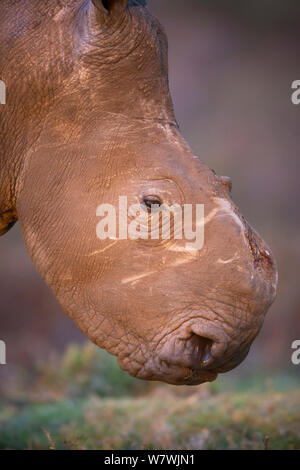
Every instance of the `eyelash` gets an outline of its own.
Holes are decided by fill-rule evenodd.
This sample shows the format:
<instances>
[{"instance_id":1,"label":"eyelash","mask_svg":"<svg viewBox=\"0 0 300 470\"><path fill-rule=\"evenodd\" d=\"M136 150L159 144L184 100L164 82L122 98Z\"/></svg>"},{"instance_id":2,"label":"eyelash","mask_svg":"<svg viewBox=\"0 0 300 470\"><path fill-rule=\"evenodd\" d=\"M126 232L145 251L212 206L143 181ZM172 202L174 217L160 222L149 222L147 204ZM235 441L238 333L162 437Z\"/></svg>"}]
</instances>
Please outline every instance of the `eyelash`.
<instances>
[{"instance_id":1,"label":"eyelash","mask_svg":"<svg viewBox=\"0 0 300 470\"><path fill-rule=\"evenodd\" d=\"M149 209L151 209L153 205L158 205L159 207L162 205L162 201L161 201L160 197L156 196L145 196L143 199L143 204Z\"/></svg>"}]
</instances>

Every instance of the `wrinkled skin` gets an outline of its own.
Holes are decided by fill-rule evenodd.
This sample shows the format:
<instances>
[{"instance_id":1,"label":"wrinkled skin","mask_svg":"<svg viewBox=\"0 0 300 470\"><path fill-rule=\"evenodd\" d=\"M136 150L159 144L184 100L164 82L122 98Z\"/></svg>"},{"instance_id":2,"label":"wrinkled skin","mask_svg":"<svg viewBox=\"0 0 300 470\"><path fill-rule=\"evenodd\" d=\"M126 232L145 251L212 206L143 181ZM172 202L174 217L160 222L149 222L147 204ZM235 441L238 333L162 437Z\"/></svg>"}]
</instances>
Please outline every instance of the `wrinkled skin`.
<instances>
[{"instance_id":1,"label":"wrinkled skin","mask_svg":"<svg viewBox=\"0 0 300 470\"><path fill-rule=\"evenodd\" d=\"M114 1L38 0L1 0L0 56L0 78L8 85L7 104L1 107L1 167L0 232L5 233L18 218L28 251L38 270L66 312L93 342L117 356L121 367L137 378L192 385L214 380L218 373L230 370L243 360L262 325L264 316L275 297L277 277L275 262L269 249L243 218L230 198L230 178L219 177L194 155L178 129L168 88L167 41L161 26L150 14L143 1ZM118 204L119 195L127 195L129 204L140 203L148 194L157 195L166 204L205 204L205 243L201 251L188 251L181 240L99 240L96 236L96 207L102 203Z\"/></svg>"}]
</instances>

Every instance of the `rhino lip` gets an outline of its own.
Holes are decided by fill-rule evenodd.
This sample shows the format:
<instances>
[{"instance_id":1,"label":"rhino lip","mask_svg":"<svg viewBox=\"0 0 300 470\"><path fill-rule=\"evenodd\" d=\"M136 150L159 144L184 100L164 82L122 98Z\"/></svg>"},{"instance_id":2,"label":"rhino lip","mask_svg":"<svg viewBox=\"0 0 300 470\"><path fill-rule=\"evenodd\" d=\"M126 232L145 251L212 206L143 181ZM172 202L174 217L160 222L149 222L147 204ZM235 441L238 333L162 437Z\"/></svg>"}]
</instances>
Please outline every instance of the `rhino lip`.
<instances>
[{"instance_id":1,"label":"rhino lip","mask_svg":"<svg viewBox=\"0 0 300 470\"><path fill-rule=\"evenodd\" d=\"M247 355L251 346L251 342L247 341L238 347L230 348L230 343L229 339L224 332L216 328L212 328L208 325L203 325L198 323L190 325L182 331L180 335L167 340L159 352L159 369L165 377L165 381L173 380L173 383L181 383L187 385L196 385L205 382L210 382L216 379L217 375L231 370L241 363Z\"/></svg>"},{"instance_id":2,"label":"rhino lip","mask_svg":"<svg viewBox=\"0 0 300 470\"><path fill-rule=\"evenodd\" d=\"M164 381L170 383L181 385L198 385L207 382L212 382L217 378L218 374L227 372L238 366L245 358L248 354L251 345L249 344L225 359L223 356L216 359L208 352L210 349L210 342L207 341L197 360L195 356L186 358L175 356L169 360L166 358L160 358L159 363L159 369Z\"/></svg>"},{"instance_id":3,"label":"rhino lip","mask_svg":"<svg viewBox=\"0 0 300 470\"><path fill-rule=\"evenodd\" d=\"M216 372L210 371L206 371L194 369L192 371L191 369L191 374L185 377L184 380L185 385L198 385L204 382L210 382L215 381L218 375Z\"/></svg>"},{"instance_id":4,"label":"rhino lip","mask_svg":"<svg viewBox=\"0 0 300 470\"><path fill-rule=\"evenodd\" d=\"M189 333L188 338L176 337L171 339L165 343L159 353L158 369L165 382L188 385L197 385L206 382L210 382L216 379L218 373L210 368L210 364L214 359L211 353L213 341L208 338L199 336L194 333Z\"/></svg>"},{"instance_id":5,"label":"rhino lip","mask_svg":"<svg viewBox=\"0 0 300 470\"><path fill-rule=\"evenodd\" d=\"M161 360L159 362L159 370L163 381L171 384L180 385L198 385L207 382L212 382L217 378L218 374L214 371L182 366L183 365L167 362L169 361Z\"/></svg>"},{"instance_id":6,"label":"rhino lip","mask_svg":"<svg viewBox=\"0 0 300 470\"><path fill-rule=\"evenodd\" d=\"M236 352L235 352L223 363L217 363L215 364L215 368L214 370L218 373L225 373L235 368L244 361L250 351L251 343L250 343L248 344L247 344Z\"/></svg>"}]
</instances>

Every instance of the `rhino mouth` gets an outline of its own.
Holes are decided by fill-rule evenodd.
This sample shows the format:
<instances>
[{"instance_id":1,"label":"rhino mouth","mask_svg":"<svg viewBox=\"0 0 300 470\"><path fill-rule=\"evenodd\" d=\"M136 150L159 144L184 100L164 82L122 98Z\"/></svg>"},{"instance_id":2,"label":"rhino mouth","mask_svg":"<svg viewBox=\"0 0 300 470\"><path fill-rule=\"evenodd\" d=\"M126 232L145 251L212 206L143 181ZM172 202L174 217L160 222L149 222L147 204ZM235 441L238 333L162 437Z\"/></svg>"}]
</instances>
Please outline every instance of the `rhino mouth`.
<instances>
[{"instance_id":1,"label":"rhino mouth","mask_svg":"<svg viewBox=\"0 0 300 470\"><path fill-rule=\"evenodd\" d=\"M187 337L176 336L168 339L154 358L149 359L143 367L134 373L137 378L148 380L161 381L175 385L198 385L207 382L211 382L215 380L219 373L224 373L233 369L237 366L245 359L249 352L252 341L248 339L237 347L230 347L224 336L217 333L215 329L210 331L210 337L208 334L208 329L200 329L196 327ZM205 332L205 336L199 334Z\"/></svg>"},{"instance_id":2,"label":"rhino mouth","mask_svg":"<svg viewBox=\"0 0 300 470\"><path fill-rule=\"evenodd\" d=\"M123 361L119 359L119 363L122 368L138 379L154 381L160 381L174 385L198 385L207 382L213 382L217 377L217 372L209 369L205 369L205 361L209 357L209 353L212 344L211 340L192 334L188 340L183 340L177 337L168 339L159 352L151 355L142 367L138 366L130 361Z\"/></svg>"},{"instance_id":3,"label":"rhino mouth","mask_svg":"<svg viewBox=\"0 0 300 470\"><path fill-rule=\"evenodd\" d=\"M194 368L190 368L177 364L171 363L167 361L159 359L154 362L150 361L143 367L140 370L133 373L126 367L127 371L139 379L151 381L158 381L167 383L173 385L199 385L208 382L214 381L218 376L217 372L210 370L206 370Z\"/></svg>"},{"instance_id":4,"label":"rhino mouth","mask_svg":"<svg viewBox=\"0 0 300 470\"><path fill-rule=\"evenodd\" d=\"M199 385L206 382L212 382L217 378L218 374L213 371L194 368L189 368L185 367L162 360L160 363L160 371L162 374L163 379L159 379L167 383L178 385Z\"/></svg>"}]
</instances>

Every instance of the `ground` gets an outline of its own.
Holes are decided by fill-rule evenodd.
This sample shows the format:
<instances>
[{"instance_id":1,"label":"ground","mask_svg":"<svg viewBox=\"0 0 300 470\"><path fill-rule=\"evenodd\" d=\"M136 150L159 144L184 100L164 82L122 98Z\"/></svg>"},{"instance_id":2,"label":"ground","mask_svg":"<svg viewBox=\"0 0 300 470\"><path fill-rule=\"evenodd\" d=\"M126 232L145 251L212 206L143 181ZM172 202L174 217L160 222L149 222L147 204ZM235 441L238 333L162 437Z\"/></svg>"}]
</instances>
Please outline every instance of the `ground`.
<instances>
[{"instance_id":1,"label":"ground","mask_svg":"<svg viewBox=\"0 0 300 470\"><path fill-rule=\"evenodd\" d=\"M92 345L71 346L62 358L53 358L46 363L39 364L35 378L27 383L25 379L22 387L15 382L2 393L0 413L0 449L300 449L300 382L299 377L280 374L274 375L259 374L251 377L227 375L221 376L216 382L196 387L175 387L138 381L120 371L115 359Z\"/></svg>"}]
</instances>

